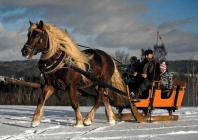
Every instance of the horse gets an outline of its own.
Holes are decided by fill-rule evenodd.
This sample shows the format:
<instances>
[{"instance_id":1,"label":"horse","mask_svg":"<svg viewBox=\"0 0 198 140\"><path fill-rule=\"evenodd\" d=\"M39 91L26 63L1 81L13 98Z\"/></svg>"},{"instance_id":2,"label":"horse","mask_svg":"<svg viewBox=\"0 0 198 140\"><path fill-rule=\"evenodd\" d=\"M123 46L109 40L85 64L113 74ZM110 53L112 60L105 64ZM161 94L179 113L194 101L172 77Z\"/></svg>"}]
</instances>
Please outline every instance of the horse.
<instances>
[{"instance_id":1,"label":"horse","mask_svg":"<svg viewBox=\"0 0 198 140\"><path fill-rule=\"evenodd\" d=\"M78 68L85 71L89 71L97 78L105 82L110 84L120 90L126 93L127 90L116 65L110 55L103 51L98 49L88 49L81 51L75 43L70 36L68 32L62 30L53 24L45 23L41 20L40 22L34 23L30 21L30 25L28 29L27 40L22 49L21 50L23 56L31 59L34 55L41 54L38 66L44 78L45 82L42 88L42 92L39 97L36 109L31 123L32 127L35 127L39 125L41 121L43 115L44 105L47 99L53 94L56 89L62 90L69 93L69 96L71 101L71 105L74 110L76 118L76 126L81 127L91 125L96 111L103 102L105 108L105 112L107 119L110 124L115 124L116 120L115 114L112 109L112 104L120 106L124 105L127 98L122 98L126 95L117 95L112 92L106 88L92 84L94 83L80 73L69 67L65 67L65 64L69 64ZM77 97L77 89L80 87L91 87L92 85L97 93L97 95L94 106L92 108L84 119L80 111L80 106Z\"/></svg>"}]
</instances>

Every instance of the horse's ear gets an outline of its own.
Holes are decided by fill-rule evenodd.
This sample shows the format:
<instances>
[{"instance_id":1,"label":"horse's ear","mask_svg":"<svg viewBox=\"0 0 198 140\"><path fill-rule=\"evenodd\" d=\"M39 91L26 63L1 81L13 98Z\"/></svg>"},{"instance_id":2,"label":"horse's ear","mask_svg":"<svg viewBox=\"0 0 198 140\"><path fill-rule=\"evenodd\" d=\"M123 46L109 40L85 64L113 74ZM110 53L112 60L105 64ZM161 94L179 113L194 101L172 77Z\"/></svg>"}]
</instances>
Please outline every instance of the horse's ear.
<instances>
[{"instance_id":1,"label":"horse's ear","mask_svg":"<svg viewBox=\"0 0 198 140\"><path fill-rule=\"evenodd\" d=\"M42 29L43 29L44 23L41 19L39 23L39 28Z\"/></svg>"},{"instance_id":2,"label":"horse's ear","mask_svg":"<svg viewBox=\"0 0 198 140\"><path fill-rule=\"evenodd\" d=\"M34 23L30 20L29 19L30 26Z\"/></svg>"}]
</instances>

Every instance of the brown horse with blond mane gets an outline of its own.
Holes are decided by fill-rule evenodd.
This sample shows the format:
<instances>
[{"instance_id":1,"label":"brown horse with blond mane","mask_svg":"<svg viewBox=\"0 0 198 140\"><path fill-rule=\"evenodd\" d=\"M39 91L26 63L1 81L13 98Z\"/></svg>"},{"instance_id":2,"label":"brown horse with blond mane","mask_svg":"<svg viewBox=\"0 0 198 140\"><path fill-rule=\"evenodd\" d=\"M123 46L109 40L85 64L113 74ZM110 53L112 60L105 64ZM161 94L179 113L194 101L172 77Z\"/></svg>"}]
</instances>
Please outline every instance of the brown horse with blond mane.
<instances>
[{"instance_id":1,"label":"brown horse with blond mane","mask_svg":"<svg viewBox=\"0 0 198 140\"><path fill-rule=\"evenodd\" d=\"M30 22L30 26L28 30L28 39L21 51L23 56L30 59L34 55L41 53L41 56L39 61L38 66L41 72L44 76L45 82L44 86L42 88L42 92L39 98L37 106L32 122L32 126L34 127L39 125L41 121L45 102L54 92L55 88L69 93L72 106L75 112L76 118L76 125L79 127L86 125L90 125L94 119L94 115L96 111L99 107L102 102L105 106L106 114L107 118L110 124L115 124L115 115L112 109L111 103L117 106L123 106L125 103L126 96L119 96L115 94L111 91L103 87L98 86L93 84L93 81L91 81L81 74L77 72L73 69L69 67L65 67L65 64L69 64L85 71L90 71L96 77L103 81L112 85L121 91L126 92L126 88L124 83L116 66L112 59L108 54L103 51L95 49L88 49L81 52L77 46L68 34L57 27L51 24L45 23L42 20L38 23L34 23ZM77 98L77 89L80 87L88 87L93 85L97 92L97 98L95 104L91 110L84 119L80 111L79 104Z\"/></svg>"}]
</instances>

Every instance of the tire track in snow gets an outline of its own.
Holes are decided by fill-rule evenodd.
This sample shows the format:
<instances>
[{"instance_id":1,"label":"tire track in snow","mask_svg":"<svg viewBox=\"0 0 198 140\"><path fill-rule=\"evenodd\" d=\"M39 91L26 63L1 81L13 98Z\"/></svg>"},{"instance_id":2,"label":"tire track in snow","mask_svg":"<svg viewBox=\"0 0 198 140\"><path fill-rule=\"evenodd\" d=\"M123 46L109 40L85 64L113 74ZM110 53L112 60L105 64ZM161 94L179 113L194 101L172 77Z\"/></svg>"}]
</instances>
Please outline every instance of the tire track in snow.
<instances>
[{"instance_id":1,"label":"tire track in snow","mask_svg":"<svg viewBox=\"0 0 198 140\"><path fill-rule=\"evenodd\" d=\"M161 134L151 134L145 135L129 136L118 136L104 137L100 138L96 137L91 137L81 138L81 140L105 140L103 139L108 140L115 140L130 139L136 139L134 138L141 139L145 139L143 140L148 139L149 139L149 140L154 138L155 137L160 137L161 139L161 136L168 136L183 135L187 135L198 134L198 131L175 131L177 132L173 132Z\"/></svg>"},{"instance_id":2,"label":"tire track in snow","mask_svg":"<svg viewBox=\"0 0 198 140\"><path fill-rule=\"evenodd\" d=\"M198 125L191 125L187 126L177 126L165 127L167 126L161 127L155 127L143 128L131 129L127 129L119 130L121 129L117 130L108 130L108 132L119 132L134 131L139 131L143 130L144 131L157 130L161 129L162 130L168 129L183 128L193 128L197 127L198 129ZM103 133L107 131L101 131L99 130L101 129L97 129L100 131L96 131L99 133Z\"/></svg>"},{"instance_id":3,"label":"tire track in snow","mask_svg":"<svg viewBox=\"0 0 198 140\"><path fill-rule=\"evenodd\" d=\"M60 128L60 126L52 126L52 127L41 129L29 129L24 131L24 132L17 135L6 136L8 137L1 139L4 140L9 140L7 139L12 140L24 140L29 137L33 137L35 135L39 135L49 130Z\"/></svg>"},{"instance_id":4,"label":"tire track in snow","mask_svg":"<svg viewBox=\"0 0 198 140\"><path fill-rule=\"evenodd\" d=\"M85 136L91 134L95 132L100 132L98 131L103 130L109 128L114 127L120 124L125 123L123 122L117 122L115 125L111 125L99 127L96 127L79 135L75 137L70 138L67 140L76 140L80 139Z\"/></svg>"}]
</instances>

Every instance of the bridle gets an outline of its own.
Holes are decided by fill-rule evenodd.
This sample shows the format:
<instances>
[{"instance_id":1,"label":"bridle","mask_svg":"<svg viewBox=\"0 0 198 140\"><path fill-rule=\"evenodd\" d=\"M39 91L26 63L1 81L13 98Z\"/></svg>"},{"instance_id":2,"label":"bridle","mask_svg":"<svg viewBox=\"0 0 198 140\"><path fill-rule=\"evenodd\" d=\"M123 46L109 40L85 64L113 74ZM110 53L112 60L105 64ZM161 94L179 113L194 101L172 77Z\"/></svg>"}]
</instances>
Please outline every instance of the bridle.
<instances>
[{"instance_id":1,"label":"bridle","mask_svg":"<svg viewBox=\"0 0 198 140\"><path fill-rule=\"evenodd\" d=\"M30 46L32 45L26 43L24 46L27 47L32 50L33 54L37 54L38 52L38 51L35 46L37 44L38 44L39 40L40 42L41 36L41 35L45 33L45 31L37 28L32 31L31 32L35 31L42 34L39 35L39 36L38 40L35 44L34 46ZM44 54L46 54L48 52L49 48L49 46L47 46L49 41L49 37L48 36L44 47L46 49L42 50L43 55ZM31 35L30 36L31 38Z\"/></svg>"},{"instance_id":2,"label":"bridle","mask_svg":"<svg viewBox=\"0 0 198 140\"><path fill-rule=\"evenodd\" d=\"M30 45L26 43L24 46L30 48L28 49L32 50L33 54L37 54L37 49L36 51L35 47L33 47Z\"/></svg>"}]
</instances>

